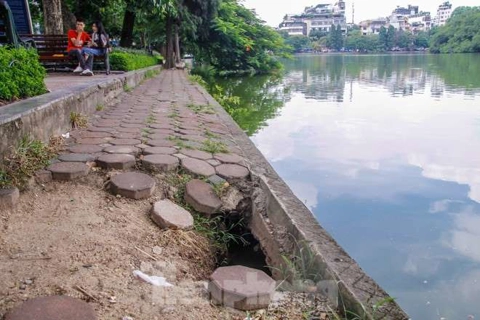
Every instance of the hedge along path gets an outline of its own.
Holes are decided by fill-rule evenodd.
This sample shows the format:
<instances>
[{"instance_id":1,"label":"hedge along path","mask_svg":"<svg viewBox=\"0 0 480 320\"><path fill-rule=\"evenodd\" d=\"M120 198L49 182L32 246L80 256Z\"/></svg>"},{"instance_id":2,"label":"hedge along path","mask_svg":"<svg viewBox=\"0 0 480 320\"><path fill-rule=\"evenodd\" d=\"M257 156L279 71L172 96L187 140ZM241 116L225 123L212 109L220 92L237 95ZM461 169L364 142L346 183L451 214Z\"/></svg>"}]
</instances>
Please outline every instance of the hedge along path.
<instances>
[{"instance_id":1,"label":"hedge along path","mask_svg":"<svg viewBox=\"0 0 480 320\"><path fill-rule=\"evenodd\" d=\"M190 266L196 260L190 256L183 264L175 262L177 271L171 272L169 265L184 252L198 250L198 255L208 255L208 246L194 238L179 238L174 229L163 232L144 216L152 206L150 200L159 201L161 182L156 173L142 167L147 156L148 167L158 171L167 170L189 172L193 178L204 180L210 178L201 174L218 175L216 168L223 164L238 165L237 170L247 170L244 165L230 162L239 162L240 150L231 139L229 131L220 118L208 105L208 100L199 88L188 80L184 71L167 70L122 96L120 103L95 114L88 128L73 131L64 155L59 157L60 162L49 167L55 180L74 180L90 174L87 184L50 184L64 197L53 213L40 206L49 206L48 202L60 199L48 199L49 193L43 193L41 201L33 199L31 217L21 218L20 212L28 207L27 199L20 202L19 213L10 223L15 223L0 249L9 247L31 249L26 241L35 242L35 248L41 248L46 242L53 241L53 247L47 254L48 264L44 263L42 254L26 250L28 261L20 260L24 256L19 254L18 265L0 261L0 270L17 270L12 274L0 272L0 283L4 280L20 282L34 278L34 288L27 287L29 298L57 293L70 295L75 285L80 285L99 301L91 300L99 319L121 318L129 314L134 318L152 318L159 312L148 299L142 300L140 296L151 297L151 286L133 278L132 271L143 266L138 259L152 263L147 255L143 256L137 247L151 255L159 234L164 241L162 254L152 254L159 260L164 259L167 280L180 288L184 279L177 274L184 274L197 280L207 280L208 276L198 263L196 269ZM141 174L125 184L139 186L137 190L117 191L123 197L119 198L100 192L102 182L98 183L98 176L90 173L99 170L100 166L121 186L132 173ZM23 296L14 283L10 283L5 290L9 299L2 302L3 293L0 289L0 315L19 304ZM186 318L194 312L206 315L202 319L214 319L215 315L191 309L194 305L178 308L172 318ZM92 204L89 212L75 210L76 202ZM222 178L232 182L239 176L222 169ZM52 231L36 220L36 214L47 221L52 221ZM185 248L168 256L168 251L181 243ZM105 210L102 198L108 196L109 209ZM108 299L117 295L117 304L109 304ZM46 289L52 283L59 286L60 290ZM201 300L207 310L211 310L207 300ZM56 279L47 274L60 274ZM142 239L135 243L136 234ZM29 232L35 236L24 237ZM28 228L22 236L22 228ZM82 198L93 197L91 201ZM192 277L192 270L198 274ZM65 271L65 266L72 268ZM64 240L52 241L56 238Z\"/></svg>"}]
</instances>

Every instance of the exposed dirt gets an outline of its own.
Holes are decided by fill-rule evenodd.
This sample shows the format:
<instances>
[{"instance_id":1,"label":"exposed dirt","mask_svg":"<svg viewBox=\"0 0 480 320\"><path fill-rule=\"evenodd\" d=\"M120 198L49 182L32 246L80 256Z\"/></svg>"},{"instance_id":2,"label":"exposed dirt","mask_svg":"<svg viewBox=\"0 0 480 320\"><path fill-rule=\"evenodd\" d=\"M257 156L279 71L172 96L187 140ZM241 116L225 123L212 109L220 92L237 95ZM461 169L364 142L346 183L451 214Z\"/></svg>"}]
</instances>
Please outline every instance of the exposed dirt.
<instances>
[{"instance_id":1,"label":"exposed dirt","mask_svg":"<svg viewBox=\"0 0 480 320\"><path fill-rule=\"evenodd\" d=\"M10 309L29 299L40 296L62 294L86 300L93 305L100 319L121 319L126 316L139 319L244 319L246 314L214 306L210 303L206 290L207 280L215 265L215 258L209 248L207 239L194 231L162 231L147 217L152 203L164 197L164 183L160 181L155 195L148 200L135 201L110 195L104 188L108 177L98 172L75 182L53 182L46 185L35 185L21 195L20 203L14 211L4 211L0 213L0 306L0 318ZM296 302L290 296L267 313L259 315L259 319L303 319L306 310L312 310L312 306ZM143 282L133 276L133 270L140 270L150 275L164 276L175 287L159 288Z\"/></svg>"}]
</instances>

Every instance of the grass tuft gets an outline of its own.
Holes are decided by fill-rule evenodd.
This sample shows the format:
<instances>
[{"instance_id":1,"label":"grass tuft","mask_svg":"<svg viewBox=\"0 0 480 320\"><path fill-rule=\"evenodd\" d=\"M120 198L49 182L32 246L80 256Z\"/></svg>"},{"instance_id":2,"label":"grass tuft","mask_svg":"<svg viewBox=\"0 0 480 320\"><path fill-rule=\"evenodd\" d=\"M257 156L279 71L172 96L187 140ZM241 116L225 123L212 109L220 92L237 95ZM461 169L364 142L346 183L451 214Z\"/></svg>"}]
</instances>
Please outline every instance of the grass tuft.
<instances>
[{"instance_id":1,"label":"grass tuft","mask_svg":"<svg viewBox=\"0 0 480 320\"><path fill-rule=\"evenodd\" d=\"M98 111L99 112L104 110L104 105L100 104L99 103L96 107L96 111Z\"/></svg>"},{"instance_id":2,"label":"grass tuft","mask_svg":"<svg viewBox=\"0 0 480 320\"><path fill-rule=\"evenodd\" d=\"M229 151L227 147L227 145L222 142L213 140L209 138L203 142L203 145L201 149L203 151L215 154L216 153L229 153Z\"/></svg>"},{"instance_id":3,"label":"grass tuft","mask_svg":"<svg viewBox=\"0 0 480 320\"><path fill-rule=\"evenodd\" d=\"M72 126L73 129L82 128L86 128L88 125L88 120L86 116L84 114L75 112L71 112L70 115L70 122Z\"/></svg>"}]
</instances>

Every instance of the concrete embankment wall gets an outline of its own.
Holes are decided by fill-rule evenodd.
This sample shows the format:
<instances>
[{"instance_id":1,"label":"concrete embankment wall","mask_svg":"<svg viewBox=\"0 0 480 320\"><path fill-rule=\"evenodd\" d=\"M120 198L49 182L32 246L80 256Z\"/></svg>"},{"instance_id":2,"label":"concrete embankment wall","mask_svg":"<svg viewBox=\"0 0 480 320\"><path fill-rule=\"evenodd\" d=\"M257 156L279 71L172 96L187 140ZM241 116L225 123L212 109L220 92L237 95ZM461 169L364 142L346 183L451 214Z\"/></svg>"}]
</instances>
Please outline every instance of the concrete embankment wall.
<instances>
[{"instance_id":1,"label":"concrete embankment wall","mask_svg":"<svg viewBox=\"0 0 480 320\"><path fill-rule=\"evenodd\" d=\"M107 80L91 78L90 83L62 89L36 97L14 103L10 105L0 108L0 155L4 155L24 137L29 136L47 142L51 136L58 136L71 130L70 113L74 112L89 115L93 113L98 105L106 105L123 92L126 87L132 88L139 85L149 71L161 71L161 65L126 73Z\"/></svg>"},{"instance_id":2,"label":"concrete embankment wall","mask_svg":"<svg viewBox=\"0 0 480 320\"><path fill-rule=\"evenodd\" d=\"M320 225L308 208L296 197L288 186L279 176L249 138L226 112L203 88L199 88L205 95L209 97L210 103L218 108L218 113L228 127L234 139L244 153L244 158L248 159L254 185L254 189L252 193L252 210L249 226L253 234L260 244L267 258L267 264L278 268L284 264L284 256L298 256L297 252L300 243L308 243L314 256L315 272L319 274L320 282L317 288L327 295L331 303L338 306L340 310L346 310L367 318L401 320L409 318L403 310L394 302L386 303L380 308L373 312L372 306L389 300L389 295L370 277L359 266ZM282 275L274 272L274 276L278 280Z\"/></svg>"}]
</instances>

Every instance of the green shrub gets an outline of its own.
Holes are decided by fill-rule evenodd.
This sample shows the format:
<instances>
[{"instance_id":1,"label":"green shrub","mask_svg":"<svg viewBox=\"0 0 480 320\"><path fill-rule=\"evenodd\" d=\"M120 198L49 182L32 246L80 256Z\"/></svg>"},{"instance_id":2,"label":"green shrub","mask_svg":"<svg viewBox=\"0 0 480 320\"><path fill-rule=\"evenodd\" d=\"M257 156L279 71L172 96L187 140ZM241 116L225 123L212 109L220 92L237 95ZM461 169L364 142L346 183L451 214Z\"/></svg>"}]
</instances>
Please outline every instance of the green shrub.
<instances>
[{"instance_id":1,"label":"green shrub","mask_svg":"<svg viewBox=\"0 0 480 320\"><path fill-rule=\"evenodd\" d=\"M37 52L33 49L0 47L0 100L5 100L9 101L17 99L26 98L42 94L47 91L44 83L44 79L46 74L45 69L39 64Z\"/></svg>"},{"instance_id":2,"label":"green shrub","mask_svg":"<svg viewBox=\"0 0 480 320\"><path fill-rule=\"evenodd\" d=\"M129 50L116 48L110 55L110 62L112 70L116 70L129 71L140 69L152 66L162 63L163 57L158 54L150 55L145 52L146 51L129 49Z\"/></svg>"}]
</instances>

